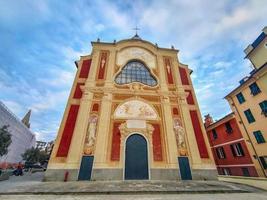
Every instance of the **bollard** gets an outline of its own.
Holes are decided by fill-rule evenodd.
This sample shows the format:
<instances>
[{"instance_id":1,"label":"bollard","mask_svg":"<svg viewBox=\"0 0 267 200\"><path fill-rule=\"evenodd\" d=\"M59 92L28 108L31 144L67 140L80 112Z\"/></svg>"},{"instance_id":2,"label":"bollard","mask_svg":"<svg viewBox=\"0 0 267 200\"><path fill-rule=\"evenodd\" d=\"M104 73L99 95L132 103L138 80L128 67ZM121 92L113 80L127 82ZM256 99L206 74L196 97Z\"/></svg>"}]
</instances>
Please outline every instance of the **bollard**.
<instances>
[{"instance_id":1,"label":"bollard","mask_svg":"<svg viewBox=\"0 0 267 200\"><path fill-rule=\"evenodd\" d=\"M64 182L67 182L68 180L69 172L67 170L64 175Z\"/></svg>"}]
</instances>

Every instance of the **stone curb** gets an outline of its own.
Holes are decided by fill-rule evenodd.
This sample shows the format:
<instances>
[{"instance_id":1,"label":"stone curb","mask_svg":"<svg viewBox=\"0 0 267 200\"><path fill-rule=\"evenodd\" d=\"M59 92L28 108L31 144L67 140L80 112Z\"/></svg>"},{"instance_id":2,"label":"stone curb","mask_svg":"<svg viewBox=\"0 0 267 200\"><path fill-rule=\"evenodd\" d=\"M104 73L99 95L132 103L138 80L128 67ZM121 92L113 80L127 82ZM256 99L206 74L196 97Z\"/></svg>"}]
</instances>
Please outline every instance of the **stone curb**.
<instances>
[{"instance_id":1,"label":"stone curb","mask_svg":"<svg viewBox=\"0 0 267 200\"><path fill-rule=\"evenodd\" d=\"M197 191L97 191L87 192L89 191L83 192L8 192L0 193L0 195L64 195L105 195L110 194L121 195L130 194L134 195L151 194L209 194L228 193L251 193L253 192L242 190L202 190Z\"/></svg>"}]
</instances>

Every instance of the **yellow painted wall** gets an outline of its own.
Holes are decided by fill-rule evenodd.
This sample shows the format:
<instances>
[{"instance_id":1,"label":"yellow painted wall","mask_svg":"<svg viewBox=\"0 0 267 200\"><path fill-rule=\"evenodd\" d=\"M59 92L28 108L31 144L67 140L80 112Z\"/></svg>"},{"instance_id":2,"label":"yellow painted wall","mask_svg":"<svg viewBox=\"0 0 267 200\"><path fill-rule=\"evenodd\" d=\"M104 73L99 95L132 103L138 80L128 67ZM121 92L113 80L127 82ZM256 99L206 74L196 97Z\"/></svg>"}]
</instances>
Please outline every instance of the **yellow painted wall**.
<instances>
[{"instance_id":1,"label":"yellow painted wall","mask_svg":"<svg viewBox=\"0 0 267 200\"><path fill-rule=\"evenodd\" d=\"M196 97L192 85L188 86L181 85L178 66L183 66L189 71L188 67L180 63L177 56L178 51L173 49L167 49L159 48L148 42L140 40L127 40L114 43L93 43L92 55L89 56L92 60L89 76L82 88L83 92L83 97L79 100L72 99L73 93L77 82L79 78L76 76L74 83L57 137L51 158L49 162L48 169L60 169L64 168L75 169L79 169L86 135L92 102L97 100L100 104L100 111L98 112L99 120L97 128L94 157L94 168L122 168L124 164L122 160L118 164L110 161L110 151L112 128L113 113L112 107L114 103L120 103L124 101L116 99L115 96L129 95L133 98L142 96L146 96L149 103L158 105L161 109L161 120L163 123L163 139L162 145L167 158L161 163L151 161L150 166L155 167L173 168L178 169L177 158L178 154L173 127L173 120L171 110L173 105L177 106L181 112L180 114L186 134L186 139L188 154L192 169L215 169L213 158L210 148L207 147L209 158L204 159L200 158L195 136L189 113L189 110L197 110L201 127L206 145L208 145L208 139L203 125L200 112ZM143 63L151 62L148 66L152 66L151 70L159 82L158 86L154 88L144 87L139 85L133 88L130 84L124 87L120 87L114 83L115 74L125 65L118 65L117 53L127 48L140 48L152 55L151 59L143 59ZM67 116L69 105L74 102L80 105L76 123L68 155L66 158L58 158L56 155ZM96 80L99 67L101 63L100 58L101 51L109 51L105 80ZM165 75L165 69L163 60L165 56L171 58L171 66L174 82L174 86L168 86ZM188 105L186 102L186 94L183 89L188 89L192 90L195 105ZM141 60L140 52L133 51L126 55L128 61L134 59L136 55ZM78 62L78 75L83 60L89 57L82 57ZM156 98L160 99L155 102L149 102L149 98ZM154 67L151 61L153 56L155 57ZM151 157L154 152L150 152Z\"/></svg>"},{"instance_id":2,"label":"yellow painted wall","mask_svg":"<svg viewBox=\"0 0 267 200\"><path fill-rule=\"evenodd\" d=\"M260 44L260 45L255 48L248 56L248 59L251 61L255 68L258 68L264 65L267 61L267 36Z\"/></svg>"},{"instance_id":3,"label":"yellow painted wall","mask_svg":"<svg viewBox=\"0 0 267 200\"><path fill-rule=\"evenodd\" d=\"M259 157L260 156L267 156L267 137L266 132L267 134L267 118L262 113L259 103L267 99L266 86L266 77L267 73L265 69L264 74L259 75L257 79L253 78L247 82L241 87L230 96L232 97L226 97L232 109L236 114L237 118L241 117L241 122L240 126L241 126L242 133L244 137L251 140ZM253 83L253 81L257 83L262 92L253 97L250 90L249 85ZM253 132L260 130L264 137L266 141L265 143L258 144L254 135ZM246 109L250 109L255 119L255 122L249 124L244 112ZM236 96L241 91L246 101L240 105ZM250 143L248 141L247 145L249 148L251 155L255 155ZM256 167L259 174L263 176L262 170L260 168L258 162ZM249 138L247 136L246 130L248 132ZM243 124L246 127L242 127ZM267 175L267 170L265 170L265 171ZM233 104L232 102L233 99ZM255 159L254 162L255 164Z\"/></svg>"}]
</instances>

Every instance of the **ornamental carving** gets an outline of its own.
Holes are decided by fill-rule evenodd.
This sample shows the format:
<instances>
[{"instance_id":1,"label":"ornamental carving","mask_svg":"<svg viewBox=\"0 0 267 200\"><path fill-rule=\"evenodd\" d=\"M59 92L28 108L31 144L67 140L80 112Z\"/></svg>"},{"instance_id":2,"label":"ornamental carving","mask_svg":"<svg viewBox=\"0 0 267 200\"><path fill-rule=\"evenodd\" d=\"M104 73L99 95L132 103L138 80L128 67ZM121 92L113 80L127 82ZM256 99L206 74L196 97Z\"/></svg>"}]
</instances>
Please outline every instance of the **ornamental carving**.
<instances>
[{"instance_id":1,"label":"ornamental carving","mask_svg":"<svg viewBox=\"0 0 267 200\"><path fill-rule=\"evenodd\" d=\"M115 110L114 115L115 118L128 119L138 119L155 120L159 117L158 116L154 109L148 104L143 102L144 101L136 100L131 100L126 102L121 105Z\"/></svg>"},{"instance_id":2,"label":"ornamental carving","mask_svg":"<svg viewBox=\"0 0 267 200\"><path fill-rule=\"evenodd\" d=\"M125 138L130 134L133 133L141 133L147 137L148 138L150 138L152 136L154 129L154 127L150 124L146 123L146 127L144 128L130 128L127 126L127 122L123 123L119 126L119 128L120 132L122 137Z\"/></svg>"},{"instance_id":3,"label":"ornamental carving","mask_svg":"<svg viewBox=\"0 0 267 200\"><path fill-rule=\"evenodd\" d=\"M130 60L135 59L143 61L150 69L156 69L156 58L153 54L146 50L142 48L136 47L132 47L124 49L123 50L117 53L117 62L116 64L120 66L124 65Z\"/></svg>"}]
</instances>

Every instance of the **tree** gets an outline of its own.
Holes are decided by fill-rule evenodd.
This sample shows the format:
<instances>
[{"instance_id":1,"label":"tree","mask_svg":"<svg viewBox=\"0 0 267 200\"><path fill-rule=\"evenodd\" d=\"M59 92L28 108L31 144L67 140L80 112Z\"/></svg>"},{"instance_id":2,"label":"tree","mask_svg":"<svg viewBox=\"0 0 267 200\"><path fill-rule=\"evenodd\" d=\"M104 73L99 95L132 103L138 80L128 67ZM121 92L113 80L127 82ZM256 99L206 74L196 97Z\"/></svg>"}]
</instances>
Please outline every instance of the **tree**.
<instances>
[{"instance_id":1,"label":"tree","mask_svg":"<svg viewBox=\"0 0 267 200\"><path fill-rule=\"evenodd\" d=\"M7 154L8 152L8 148L12 141L11 139L11 135L9 131L8 130L8 125L5 125L0 128L0 157L1 157Z\"/></svg>"},{"instance_id":2,"label":"tree","mask_svg":"<svg viewBox=\"0 0 267 200\"><path fill-rule=\"evenodd\" d=\"M37 148L32 147L32 148L26 150L22 155L23 160L25 160L27 162L36 163L38 162L42 164L49 159L49 155L44 151L41 151Z\"/></svg>"},{"instance_id":3,"label":"tree","mask_svg":"<svg viewBox=\"0 0 267 200\"><path fill-rule=\"evenodd\" d=\"M24 160L28 162L30 162L34 163L39 162L40 154L40 150L37 148L31 147L33 148L28 149L21 155L23 159Z\"/></svg>"}]
</instances>

